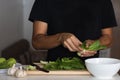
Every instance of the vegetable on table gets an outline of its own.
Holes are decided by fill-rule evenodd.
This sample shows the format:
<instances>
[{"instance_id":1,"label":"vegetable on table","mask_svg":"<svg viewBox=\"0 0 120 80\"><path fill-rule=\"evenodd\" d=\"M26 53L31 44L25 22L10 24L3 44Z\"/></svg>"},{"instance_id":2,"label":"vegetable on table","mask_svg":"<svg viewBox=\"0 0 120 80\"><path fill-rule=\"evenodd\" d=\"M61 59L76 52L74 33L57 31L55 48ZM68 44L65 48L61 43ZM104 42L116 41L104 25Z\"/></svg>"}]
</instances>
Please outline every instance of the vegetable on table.
<instances>
[{"instance_id":1,"label":"vegetable on table","mask_svg":"<svg viewBox=\"0 0 120 80\"><path fill-rule=\"evenodd\" d=\"M15 64L10 68L8 69L7 74L13 76L18 68L14 66L16 65Z\"/></svg>"},{"instance_id":2,"label":"vegetable on table","mask_svg":"<svg viewBox=\"0 0 120 80\"><path fill-rule=\"evenodd\" d=\"M2 60L4 59L0 59L0 63L1 61L0 65L0 69L5 69L9 68L13 66L13 64L16 64L16 59L14 58L8 58L10 59L5 60L7 59Z\"/></svg>"},{"instance_id":3,"label":"vegetable on table","mask_svg":"<svg viewBox=\"0 0 120 80\"><path fill-rule=\"evenodd\" d=\"M44 64L42 65L44 65L43 68L47 70L85 70L86 69L84 64L83 61L76 57L70 58L65 57L61 59L58 58L56 61L49 61L48 63Z\"/></svg>"},{"instance_id":4,"label":"vegetable on table","mask_svg":"<svg viewBox=\"0 0 120 80\"><path fill-rule=\"evenodd\" d=\"M14 75L15 75L15 77L19 78L27 76L27 72L21 68L23 67L21 66L20 65L19 69L17 69Z\"/></svg>"},{"instance_id":5,"label":"vegetable on table","mask_svg":"<svg viewBox=\"0 0 120 80\"><path fill-rule=\"evenodd\" d=\"M7 74L10 76L14 76L18 78L24 77L27 76L27 72L24 70L22 66L16 67L15 68L15 64L10 68L8 68Z\"/></svg>"},{"instance_id":6,"label":"vegetable on table","mask_svg":"<svg viewBox=\"0 0 120 80\"><path fill-rule=\"evenodd\" d=\"M1 57L0 60L0 64L4 62L5 61L7 60L3 57Z\"/></svg>"},{"instance_id":7,"label":"vegetable on table","mask_svg":"<svg viewBox=\"0 0 120 80\"><path fill-rule=\"evenodd\" d=\"M23 68L28 71L28 70L32 70L30 71L35 70L36 70L36 67L31 65L27 65Z\"/></svg>"}]
</instances>

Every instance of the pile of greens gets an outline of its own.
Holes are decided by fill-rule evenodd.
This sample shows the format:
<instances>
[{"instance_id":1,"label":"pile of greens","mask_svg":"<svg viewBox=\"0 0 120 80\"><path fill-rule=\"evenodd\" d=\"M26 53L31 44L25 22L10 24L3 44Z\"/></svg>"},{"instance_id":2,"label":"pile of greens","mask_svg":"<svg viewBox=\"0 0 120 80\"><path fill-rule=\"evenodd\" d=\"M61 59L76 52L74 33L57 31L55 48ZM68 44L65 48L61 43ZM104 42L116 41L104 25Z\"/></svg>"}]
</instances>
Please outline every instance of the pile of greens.
<instances>
[{"instance_id":1,"label":"pile of greens","mask_svg":"<svg viewBox=\"0 0 120 80\"><path fill-rule=\"evenodd\" d=\"M83 61L78 58L75 57L71 58L67 58L65 57L61 59L58 58L56 61L49 61L48 63L44 64L43 68L49 70L85 70L86 69Z\"/></svg>"}]
</instances>

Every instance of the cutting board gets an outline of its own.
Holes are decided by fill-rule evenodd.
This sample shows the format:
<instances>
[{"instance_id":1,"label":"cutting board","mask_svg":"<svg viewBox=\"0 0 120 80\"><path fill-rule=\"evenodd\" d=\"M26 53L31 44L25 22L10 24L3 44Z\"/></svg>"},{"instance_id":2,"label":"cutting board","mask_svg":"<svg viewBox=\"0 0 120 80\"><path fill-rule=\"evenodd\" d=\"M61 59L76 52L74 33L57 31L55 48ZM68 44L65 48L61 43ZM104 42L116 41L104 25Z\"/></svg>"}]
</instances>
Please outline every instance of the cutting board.
<instances>
[{"instance_id":1,"label":"cutting board","mask_svg":"<svg viewBox=\"0 0 120 80\"><path fill-rule=\"evenodd\" d=\"M33 71L27 71L27 74L30 75L69 75L67 76L72 75L92 75L86 70L59 70L49 71L48 73L46 72L41 71L37 70ZM33 63L36 64L41 67L43 66L39 63Z\"/></svg>"},{"instance_id":2,"label":"cutting board","mask_svg":"<svg viewBox=\"0 0 120 80\"><path fill-rule=\"evenodd\" d=\"M37 71L27 71L27 74L30 75L90 75L90 73L89 72L84 70L85 71L81 70L63 70L53 71L49 71L49 73L48 73L41 71L35 70Z\"/></svg>"}]
</instances>

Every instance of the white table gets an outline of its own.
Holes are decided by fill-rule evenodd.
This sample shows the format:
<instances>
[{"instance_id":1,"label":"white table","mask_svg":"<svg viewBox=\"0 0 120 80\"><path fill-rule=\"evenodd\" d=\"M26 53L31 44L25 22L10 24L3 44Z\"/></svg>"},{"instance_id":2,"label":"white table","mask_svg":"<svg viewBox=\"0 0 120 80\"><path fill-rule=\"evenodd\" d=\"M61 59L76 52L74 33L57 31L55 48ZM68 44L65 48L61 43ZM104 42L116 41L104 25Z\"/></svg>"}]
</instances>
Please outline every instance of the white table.
<instances>
[{"instance_id":1,"label":"white table","mask_svg":"<svg viewBox=\"0 0 120 80\"><path fill-rule=\"evenodd\" d=\"M43 75L41 76L27 76L23 78L17 78L13 76L9 76L5 74L0 74L0 80L120 80L120 76L118 75L117 75L111 79L99 79L92 76L57 76L53 75L47 76Z\"/></svg>"}]
</instances>

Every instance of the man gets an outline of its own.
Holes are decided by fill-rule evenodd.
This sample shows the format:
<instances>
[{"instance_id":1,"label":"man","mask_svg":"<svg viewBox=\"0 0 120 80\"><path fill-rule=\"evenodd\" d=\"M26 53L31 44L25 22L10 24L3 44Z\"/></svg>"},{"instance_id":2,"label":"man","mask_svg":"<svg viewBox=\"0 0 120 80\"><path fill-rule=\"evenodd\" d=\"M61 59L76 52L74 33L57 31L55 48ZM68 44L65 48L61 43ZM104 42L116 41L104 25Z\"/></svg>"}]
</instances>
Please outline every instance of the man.
<instances>
[{"instance_id":1,"label":"man","mask_svg":"<svg viewBox=\"0 0 120 80\"><path fill-rule=\"evenodd\" d=\"M37 49L47 49L48 51L48 55L47 60L56 60L59 56L59 58L66 57L77 57L79 56L75 53L82 51L83 50L81 47L83 41L87 41L86 46L87 46L91 45L94 41L99 40L101 45L106 45L104 46L110 47L110 46L112 42L112 29L115 25L116 27L116 22L114 14L114 12L111 1L109 0L35 0L35 2L31 11L30 15L29 20L33 22L33 32L32 43L34 48ZM84 53L83 52L81 59L83 59L83 57L90 57L90 56L94 57L98 57L98 55L96 51L89 51Z\"/></svg>"}]
</instances>

